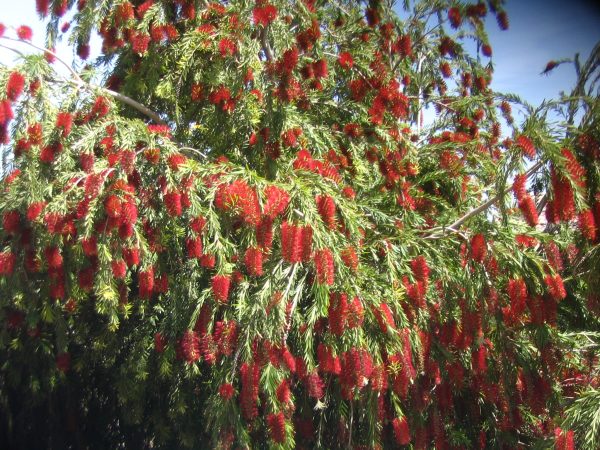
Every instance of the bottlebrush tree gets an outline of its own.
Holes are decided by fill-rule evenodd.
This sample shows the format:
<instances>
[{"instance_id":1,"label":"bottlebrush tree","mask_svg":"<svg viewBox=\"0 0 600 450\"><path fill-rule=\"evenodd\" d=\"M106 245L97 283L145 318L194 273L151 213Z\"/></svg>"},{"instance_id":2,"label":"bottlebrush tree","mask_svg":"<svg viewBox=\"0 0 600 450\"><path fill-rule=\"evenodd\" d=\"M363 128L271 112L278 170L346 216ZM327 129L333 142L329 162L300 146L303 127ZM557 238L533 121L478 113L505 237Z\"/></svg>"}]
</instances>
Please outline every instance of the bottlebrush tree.
<instances>
[{"instance_id":1,"label":"bottlebrush tree","mask_svg":"<svg viewBox=\"0 0 600 450\"><path fill-rule=\"evenodd\" d=\"M572 448L590 441L571 413L594 397L573 403L583 389L598 387L599 298L600 236L599 106L593 86L600 50L580 69L580 80L572 96L535 107L492 89L493 59L483 20L492 16L504 30L509 23L501 1L474 3L440 0L397 3L385 1L248 0L208 3L198 0L36 0L37 9L49 26L44 46L27 26L0 28L0 47L22 52L12 67L0 66L0 128L7 170L2 180L0 205L0 388L2 439L4 448L469 448ZM68 39L78 57L74 68L52 50L60 39ZM89 64L90 37L98 32L103 44L100 56ZM512 107L523 109L525 120L513 121ZM556 124L550 111L564 113L566 120Z\"/></svg>"}]
</instances>

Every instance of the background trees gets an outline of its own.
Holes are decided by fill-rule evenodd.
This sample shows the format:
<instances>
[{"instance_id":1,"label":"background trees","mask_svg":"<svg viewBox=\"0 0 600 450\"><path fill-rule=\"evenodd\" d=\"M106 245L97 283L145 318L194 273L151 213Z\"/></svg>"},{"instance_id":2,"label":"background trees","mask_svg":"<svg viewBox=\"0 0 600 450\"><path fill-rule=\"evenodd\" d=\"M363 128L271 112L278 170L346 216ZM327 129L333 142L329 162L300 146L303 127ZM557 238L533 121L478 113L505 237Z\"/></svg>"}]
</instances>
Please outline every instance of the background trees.
<instances>
[{"instance_id":1,"label":"background trees","mask_svg":"<svg viewBox=\"0 0 600 450\"><path fill-rule=\"evenodd\" d=\"M580 81L572 97L529 109L527 121L515 124L510 109L520 99L492 91L491 50L481 18L492 13L503 29L509 23L500 3L419 2L398 16L389 2L136 2L39 0L37 10L49 20L47 48L53 48L68 9L76 10L69 35L80 58L87 58L89 36L97 30L103 38L103 55L83 70L54 70L62 61L51 50L23 56L19 65L0 71L0 124L14 167L3 179L0 280L3 436L8 447L187 447L364 448L409 445L419 448L513 448L521 446L572 448L575 433L582 446L598 440L597 427L580 425L597 403L598 249L599 238L597 52L579 69ZM13 39L30 40L28 28L6 30L0 44L10 48ZM565 107L563 124L550 123L548 113ZM421 120L426 107L438 111L431 124ZM583 388L589 391L562 414ZM511 125L503 137L500 123Z\"/></svg>"}]
</instances>

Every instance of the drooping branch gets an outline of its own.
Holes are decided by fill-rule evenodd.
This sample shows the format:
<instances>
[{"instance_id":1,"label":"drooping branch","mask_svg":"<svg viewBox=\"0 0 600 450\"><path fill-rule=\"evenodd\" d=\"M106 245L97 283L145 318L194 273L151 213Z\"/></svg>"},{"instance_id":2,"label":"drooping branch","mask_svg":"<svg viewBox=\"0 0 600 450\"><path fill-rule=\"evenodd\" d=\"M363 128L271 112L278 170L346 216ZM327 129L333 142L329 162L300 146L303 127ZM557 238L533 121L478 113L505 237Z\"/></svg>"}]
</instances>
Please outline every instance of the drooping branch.
<instances>
[{"instance_id":1,"label":"drooping branch","mask_svg":"<svg viewBox=\"0 0 600 450\"><path fill-rule=\"evenodd\" d=\"M512 185L503 191L497 194L482 204L468 212L451 224L443 227L441 227L442 233L440 234L433 233L432 231L441 229L438 228L431 230L429 235L425 238L432 239L439 238L445 236L450 231L456 232L462 224L471 218L484 211L485 211L501 199L501 198L512 190L513 186ZM539 161L526 172L526 176L528 177L544 165L546 161Z\"/></svg>"},{"instance_id":2,"label":"drooping branch","mask_svg":"<svg viewBox=\"0 0 600 450\"><path fill-rule=\"evenodd\" d=\"M0 39L21 43L25 44L33 48L51 56L68 69L73 79L68 81L72 84L85 89L91 92L101 92L112 97L117 100L130 106L159 124L165 125L167 124L157 113L135 100L125 95L115 91L84 81L81 77L70 65L51 50L38 46L30 42L4 36L1 36Z\"/></svg>"}]
</instances>

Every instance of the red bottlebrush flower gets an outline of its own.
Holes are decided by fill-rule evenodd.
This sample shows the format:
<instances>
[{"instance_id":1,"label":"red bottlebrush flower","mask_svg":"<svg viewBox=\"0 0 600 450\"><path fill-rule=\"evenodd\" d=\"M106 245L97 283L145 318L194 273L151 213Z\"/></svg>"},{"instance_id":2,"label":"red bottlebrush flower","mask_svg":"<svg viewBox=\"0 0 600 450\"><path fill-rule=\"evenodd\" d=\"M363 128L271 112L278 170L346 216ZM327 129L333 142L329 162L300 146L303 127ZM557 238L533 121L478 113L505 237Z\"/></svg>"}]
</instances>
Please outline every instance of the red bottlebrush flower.
<instances>
[{"instance_id":1,"label":"red bottlebrush flower","mask_svg":"<svg viewBox=\"0 0 600 450\"><path fill-rule=\"evenodd\" d=\"M92 257L97 255L97 240L95 236L91 236L90 238L83 238L82 241L82 246L84 254L88 257Z\"/></svg>"},{"instance_id":2,"label":"red bottlebrush flower","mask_svg":"<svg viewBox=\"0 0 600 450\"><path fill-rule=\"evenodd\" d=\"M583 236L590 241L593 242L596 240L597 233L596 231L597 225L593 214L591 210L587 209L588 210L581 211L578 215L578 227Z\"/></svg>"},{"instance_id":3,"label":"red bottlebrush flower","mask_svg":"<svg viewBox=\"0 0 600 450\"><path fill-rule=\"evenodd\" d=\"M524 311L527 295L527 288L524 281L521 279L509 279L507 290L510 301L510 306L513 316L518 317Z\"/></svg>"},{"instance_id":4,"label":"red bottlebrush flower","mask_svg":"<svg viewBox=\"0 0 600 450\"><path fill-rule=\"evenodd\" d=\"M139 294L140 298L149 299L154 291L154 268L150 267L144 271L139 272L138 276Z\"/></svg>"},{"instance_id":5,"label":"red bottlebrush flower","mask_svg":"<svg viewBox=\"0 0 600 450\"><path fill-rule=\"evenodd\" d=\"M10 251L5 251L0 253L0 275L5 276L9 276L13 273L16 260L16 256Z\"/></svg>"},{"instance_id":6,"label":"red bottlebrush flower","mask_svg":"<svg viewBox=\"0 0 600 450\"><path fill-rule=\"evenodd\" d=\"M2 221L2 226L5 233L10 234L16 234L20 231L21 225L21 218L19 212L14 210L12 211L8 211L3 214Z\"/></svg>"},{"instance_id":7,"label":"red bottlebrush flower","mask_svg":"<svg viewBox=\"0 0 600 450\"><path fill-rule=\"evenodd\" d=\"M448 14L448 19L452 27L452 28L456 29L461 26L462 20L461 14L459 8L455 7L453 7L449 9Z\"/></svg>"},{"instance_id":8,"label":"red bottlebrush flower","mask_svg":"<svg viewBox=\"0 0 600 450\"><path fill-rule=\"evenodd\" d=\"M321 284L333 285L334 281L334 265L333 256L331 250L327 249L323 249L316 252L314 257L315 267L317 275L317 282Z\"/></svg>"},{"instance_id":9,"label":"red bottlebrush flower","mask_svg":"<svg viewBox=\"0 0 600 450\"><path fill-rule=\"evenodd\" d=\"M198 235L202 233L206 225L206 220L203 216L200 216L196 217L190 221L190 229L196 233Z\"/></svg>"},{"instance_id":10,"label":"red bottlebrush flower","mask_svg":"<svg viewBox=\"0 0 600 450\"><path fill-rule=\"evenodd\" d=\"M276 19L278 11L274 5L267 3L257 6L253 9L253 20L255 25L261 25L265 27L267 26Z\"/></svg>"},{"instance_id":11,"label":"red bottlebrush flower","mask_svg":"<svg viewBox=\"0 0 600 450\"><path fill-rule=\"evenodd\" d=\"M37 13L41 15L43 17L47 16L47 15L49 11L49 0L36 0L36 9Z\"/></svg>"},{"instance_id":12,"label":"red bottlebrush flower","mask_svg":"<svg viewBox=\"0 0 600 450\"><path fill-rule=\"evenodd\" d=\"M472 354L472 363L473 371L477 374L484 374L487 370L487 348L482 343Z\"/></svg>"},{"instance_id":13,"label":"red bottlebrush flower","mask_svg":"<svg viewBox=\"0 0 600 450\"><path fill-rule=\"evenodd\" d=\"M176 191L172 191L164 194L164 200L165 206L169 215L173 217L177 217L182 215L182 210L181 193Z\"/></svg>"},{"instance_id":14,"label":"red bottlebrush flower","mask_svg":"<svg viewBox=\"0 0 600 450\"><path fill-rule=\"evenodd\" d=\"M501 30L506 31L509 27L509 22L508 17L505 11L501 11L497 13L496 18L499 26Z\"/></svg>"},{"instance_id":15,"label":"red bottlebrush flower","mask_svg":"<svg viewBox=\"0 0 600 450\"><path fill-rule=\"evenodd\" d=\"M308 395L313 398L318 399L322 398L324 394L324 384L317 372L313 372L307 376L306 380Z\"/></svg>"},{"instance_id":16,"label":"red bottlebrush flower","mask_svg":"<svg viewBox=\"0 0 600 450\"><path fill-rule=\"evenodd\" d=\"M261 276L263 273L263 266L262 268L263 260L263 254L261 250L256 248L248 248L245 253L244 260L245 265L247 271L250 276Z\"/></svg>"},{"instance_id":17,"label":"red bottlebrush flower","mask_svg":"<svg viewBox=\"0 0 600 450\"><path fill-rule=\"evenodd\" d=\"M273 441L281 444L285 443L286 439L285 418L283 413L281 412L275 414L269 414L266 419L268 427L270 432L270 436Z\"/></svg>"},{"instance_id":18,"label":"red bottlebrush flower","mask_svg":"<svg viewBox=\"0 0 600 450\"><path fill-rule=\"evenodd\" d=\"M140 250L137 248L127 248L123 249L123 258L127 264L127 267L135 266L139 266L140 264Z\"/></svg>"},{"instance_id":19,"label":"red bottlebrush flower","mask_svg":"<svg viewBox=\"0 0 600 450\"><path fill-rule=\"evenodd\" d=\"M310 225L306 225L299 228L300 240L300 260L304 262L308 262L311 258L312 254L312 243L313 231Z\"/></svg>"},{"instance_id":20,"label":"red bottlebrush flower","mask_svg":"<svg viewBox=\"0 0 600 450\"><path fill-rule=\"evenodd\" d=\"M103 96L98 96L95 100L90 113L90 118L101 118L105 116L109 113L110 107L109 101Z\"/></svg>"},{"instance_id":21,"label":"red bottlebrush flower","mask_svg":"<svg viewBox=\"0 0 600 450\"><path fill-rule=\"evenodd\" d=\"M356 328L362 326L364 318L364 308L361 301L358 297L354 297L354 299L348 305L348 326L351 328Z\"/></svg>"},{"instance_id":22,"label":"red bottlebrush flower","mask_svg":"<svg viewBox=\"0 0 600 450\"><path fill-rule=\"evenodd\" d=\"M426 259L422 256L418 256L411 261L411 267L413 274L418 281L422 281L426 284L429 278L430 270L427 264Z\"/></svg>"},{"instance_id":23,"label":"red bottlebrush flower","mask_svg":"<svg viewBox=\"0 0 600 450\"><path fill-rule=\"evenodd\" d=\"M345 330L347 319L348 308L347 295L342 293L335 293L331 292L329 297L330 299L328 313L329 326L331 333L337 336L341 336Z\"/></svg>"},{"instance_id":24,"label":"red bottlebrush flower","mask_svg":"<svg viewBox=\"0 0 600 450\"><path fill-rule=\"evenodd\" d=\"M104 203L104 208L106 213L109 218L113 218L115 219L120 217L122 208L121 201L118 196L114 195L115 194L111 194L105 198Z\"/></svg>"},{"instance_id":25,"label":"red bottlebrush flower","mask_svg":"<svg viewBox=\"0 0 600 450\"><path fill-rule=\"evenodd\" d=\"M487 245L483 234L479 233L472 237L471 242L471 258L475 261L479 262L483 262L487 254Z\"/></svg>"},{"instance_id":26,"label":"red bottlebrush flower","mask_svg":"<svg viewBox=\"0 0 600 450\"><path fill-rule=\"evenodd\" d=\"M559 248L554 241L549 241L544 247L545 252L548 262L555 272L563 271L563 263Z\"/></svg>"},{"instance_id":27,"label":"red bottlebrush flower","mask_svg":"<svg viewBox=\"0 0 600 450\"><path fill-rule=\"evenodd\" d=\"M35 221L38 218L45 207L46 206L46 202L40 201L42 202L35 202L29 205L26 215L27 219L31 222Z\"/></svg>"},{"instance_id":28,"label":"red bottlebrush flower","mask_svg":"<svg viewBox=\"0 0 600 450\"><path fill-rule=\"evenodd\" d=\"M58 354L55 359L56 366L59 371L63 373L65 373L69 371L71 363L71 356L68 352L64 352Z\"/></svg>"},{"instance_id":29,"label":"red bottlebrush flower","mask_svg":"<svg viewBox=\"0 0 600 450\"><path fill-rule=\"evenodd\" d=\"M186 239L186 246L187 254L188 258L193 259L195 258L198 259L202 256L203 252L203 245L201 237L194 237Z\"/></svg>"},{"instance_id":30,"label":"red bottlebrush flower","mask_svg":"<svg viewBox=\"0 0 600 450\"><path fill-rule=\"evenodd\" d=\"M257 405L256 404L258 397L260 375L259 366L255 364L250 365L244 362L240 368L241 388L240 398L242 414L246 420L250 421L258 415Z\"/></svg>"},{"instance_id":31,"label":"red bottlebrush flower","mask_svg":"<svg viewBox=\"0 0 600 450\"><path fill-rule=\"evenodd\" d=\"M23 91L25 83L25 79L23 75L18 72L12 72L9 76L6 87L6 96L10 101L14 102L19 98Z\"/></svg>"},{"instance_id":32,"label":"red bottlebrush flower","mask_svg":"<svg viewBox=\"0 0 600 450\"><path fill-rule=\"evenodd\" d=\"M276 396L279 402L283 404L287 404L290 403L291 399L291 394L289 382L287 379L282 380L282 381L277 388L276 392Z\"/></svg>"},{"instance_id":33,"label":"red bottlebrush flower","mask_svg":"<svg viewBox=\"0 0 600 450\"><path fill-rule=\"evenodd\" d=\"M85 60L89 58L90 52L91 49L89 44L87 43L82 43L77 45L76 52L80 59Z\"/></svg>"},{"instance_id":34,"label":"red bottlebrush flower","mask_svg":"<svg viewBox=\"0 0 600 450\"><path fill-rule=\"evenodd\" d=\"M512 190L516 200L521 201L525 197L526 193L526 188L527 174L519 174L515 176L514 181L512 186Z\"/></svg>"},{"instance_id":35,"label":"red bottlebrush flower","mask_svg":"<svg viewBox=\"0 0 600 450\"><path fill-rule=\"evenodd\" d=\"M236 44L232 40L225 38L224 38L219 41L218 48L219 46L219 51L222 57L231 56L235 54L237 50Z\"/></svg>"},{"instance_id":36,"label":"red bottlebrush flower","mask_svg":"<svg viewBox=\"0 0 600 450\"><path fill-rule=\"evenodd\" d=\"M292 354L286 346L281 353L281 358L283 362L288 369L291 373L296 373L296 360Z\"/></svg>"},{"instance_id":37,"label":"red bottlebrush flower","mask_svg":"<svg viewBox=\"0 0 600 450\"><path fill-rule=\"evenodd\" d=\"M180 339L178 349L182 359L183 359L189 364L193 363L200 360L201 355L200 346L200 342L199 337L195 331L191 330L187 330Z\"/></svg>"},{"instance_id":38,"label":"red bottlebrush flower","mask_svg":"<svg viewBox=\"0 0 600 450\"><path fill-rule=\"evenodd\" d=\"M335 229L336 223L336 219L335 215L336 211L336 207L333 198L327 195L317 195L316 198L317 209L323 221L328 227L330 229Z\"/></svg>"},{"instance_id":39,"label":"red bottlebrush flower","mask_svg":"<svg viewBox=\"0 0 600 450\"><path fill-rule=\"evenodd\" d=\"M338 61L339 65L344 69L349 69L353 67L354 61L351 54L348 52L342 52L339 54Z\"/></svg>"},{"instance_id":40,"label":"red bottlebrush flower","mask_svg":"<svg viewBox=\"0 0 600 450\"><path fill-rule=\"evenodd\" d=\"M156 332L154 336L154 343L155 351L158 353L163 353L166 347L167 343L167 341L163 334L159 332Z\"/></svg>"},{"instance_id":41,"label":"red bottlebrush flower","mask_svg":"<svg viewBox=\"0 0 600 450\"><path fill-rule=\"evenodd\" d=\"M393 419L392 424L395 438L397 444L402 445L408 445L411 440L409 427L405 417L400 418L402 419L396 418Z\"/></svg>"},{"instance_id":42,"label":"red bottlebrush flower","mask_svg":"<svg viewBox=\"0 0 600 450\"><path fill-rule=\"evenodd\" d=\"M18 38L22 40L29 41L32 39L33 33L32 29L29 27L24 25L20 25L16 30Z\"/></svg>"},{"instance_id":43,"label":"red bottlebrush flower","mask_svg":"<svg viewBox=\"0 0 600 450\"><path fill-rule=\"evenodd\" d=\"M545 280L548 290L550 294L554 300L559 301L566 297L566 291L563 282L562 277L558 274L553 276L549 275L546 275Z\"/></svg>"},{"instance_id":44,"label":"red bottlebrush flower","mask_svg":"<svg viewBox=\"0 0 600 450\"><path fill-rule=\"evenodd\" d=\"M175 153L171 155L167 159L169 167L174 171L177 171L181 165L185 164L187 160L187 158L183 155L179 153Z\"/></svg>"},{"instance_id":45,"label":"red bottlebrush flower","mask_svg":"<svg viewBox=\"0 0 600 450\"><path fill-rule=\"evenodd\" d=\"M214 297L217 302L223 303L227 303L228 299L231 281L231 277L228 275L216 274L218 275L213 276L211 284L212 288L212 292Z\"/></svg>"},{"instance_id":46,"label":"red bottlebrush flower","mask_svg":"<svg viewBox=\"0 0 600 450\"><path fill-rule=\"evenodd\" d=\"M491 57L492 55L492 47L488 44L483 44L481 48L483 55L487 57Z\"/></svg>"},{"instance_id":47,"label":"red bottlebrush flower","mask_svg":"<svg viewBox=\"0 0 600 450\"><path fill-rule=\"evenodd\" d=\"M322 59L317 61L312 64L313 69L315 78L319 79L321 78L325 78L328 76L328 72L327 61L324 59Z\"/></svg>"},{"instance_id":48,"label":"red bottlebrush flower","mask_svg":"<svg viewBox=\"0 0 600 450\"><path fill-rule=\"evenodd\" d=\"M6 125L14 118L14 114L11 105L10 100L9 102L6 98L5 100L0 101L0 125Z\"/></svg>"},{"instance_id":49,"label":"red bottlebrush flower","mask_svg":"<svg viewBox=\"0 0 600 450\"><path fill-rule=\"evenodd\" d=\"M536 152L535 146L531 140L527 136L521 135L516 138L515 145L519 147L522 151L524 155L531 159L535 158Z\"/></svg>"},{"instance_id":50,"label":"red bottlebrush flower","mask_svg":"<svg viewBox=\"0 0 600 450\"><path fill-rule=\"evenodd\" d=\"M89 267L79 271L78 276L78 285L83 291L88 292L92 290L94 281L95 271L93 267Z\"/></svg>"},{"instance_id":51,"label":"red bottlebrush flower","mask_svg":"<svg viewBox=\"0 0 600 450\"><path fill-rule=\"evenodd\" d=\"M200 265L205 268L211 269L214 268L216 260L215 255L211 254L204 254L200 259Z\"/></svg>"},{"instance_id":52,"label":"red bottlebrush flower","mask_svg":"<svg viewBox=\"0 0 600 450\"><path fill-rule=\"evenodd\" d=\"M113 275L116 279L124 279L126 275L127 266L124 260L115 260L111 262L111 267Z\"/></svg>"},{"instance_id":53,"label":"red bottlebrush flower","mask_svg":"<svg viewBox=\"0 0 600 450\"><path fill-rule=\"evenodd\" d=\"M529 226L534 227L538 224L539 219L535 203L533 199L530 195L526 195L519 201L518 206L522 213L525 220Z\"/></svg>"},{"instance_id":54,"label":"red bottlebrush flower","mask_svg":"<svg viewBox=\"0 0 600 450\"><path fill-rule=\"evenodd\" d=\"M150 35L143 33L133 33L130 40L131 46L133 51L139 55L143 55L147 50L151 39Z\"/></svg>"},{"instance_id":55,"label":"red bottlebrush flower","mask_svg":"<svg viewBox=\"0 0 600 450\"><path fill-rule=\"evenodd\" d=\"M272 244L273 236L272 223L272 219L265 217L257 224L256 229L256 236L257 244L261 249L266 250L270 250Z\"/></svg>"},{"instance_id":56,"label":"red bottlebrush flower","mask_svg":"<svg viewBox=\"0 0 600 450\"><path fill-rule=\"evenodd\" d=\"M348 247L341 251L341 257L344 264L354 272L356 272L358 267L358 256L355 249L352 247Z\"/></svg>"},{"instance_id":57,"label":"red bottlebrush flower","mask_svg":"<svg viewBox=\"0 0 600 450\"><path fill-rule=\"evenodd\" d=\"M52 246L45 249L45 256L49 269L53 270L57 270L62 269L63 265L63 258L60 251L57 247Z\"/></svg>"},{"instance_id":58,"label":"red bottlebrush flower","mask_svg":"<svg viewBox=\"0 0 600 450\"><path fill-rule=\"evenodd\" d=\"M219 394L225 401L230 400L233 396L235 392L235 390L232 384L228 383L224 383L219 386Z\"/></svg>"},{"instance_id":59,"label":"red bottlebrush flower","mask_svg":"<svg viewBox=\"0 0 600 450\"><path fill-rule=\"evenodd\" d=\"M444 78L449 78L452 74L452 70L450 64L446 61L445 61L440 64L440 70Z\"/></svg>"},{"instance_id":60,"label":"red bottlebrush flower","mask_svg":"<svg viewBox=\"0 0 600 450\"><path fill-rule=\"evenodd\" d=\"M554 445L555 450L575 450L574 436L574 432L571 430L562 430L561 428L557 427L554 432L555 434L555 447Z\"/></svg>"},{"instance_id":61,"label":"red bottlebrush flower","mask_svg":"<svg viewBox=\"0 0 600 450\"><path fill-rule=\"evenodd\" d=\"M73 118L71 114L67 112L58 112L56 122L56 127L62 130L62 137L66 137L70 134L72 127Z\"/></svg>"},{"instance_id":62,"label":"red bottlebrush flower","mask_svg":"<svg viewBox=\"0 0 600 450\"><path fill-rule=\"evenodd\" d=\"M298 49L295 47L287 50L283 53L281 61L279 65L281 69L284 73L289 74L293 71L296 66L298 62Z\"/></svg>"},{"instance_id":63,"label":"red bottlebrush flower","mask_svg":"<svg viewBox=\"0 0 600 450\"><path fill-rule=\"evenodd\" d=\"M264 191L264 195L266 199L263 209L264 215L272 219L284 212L290 200L289 194L284 190L273 185L266 187Z\"/></svg>"}]
</instances>

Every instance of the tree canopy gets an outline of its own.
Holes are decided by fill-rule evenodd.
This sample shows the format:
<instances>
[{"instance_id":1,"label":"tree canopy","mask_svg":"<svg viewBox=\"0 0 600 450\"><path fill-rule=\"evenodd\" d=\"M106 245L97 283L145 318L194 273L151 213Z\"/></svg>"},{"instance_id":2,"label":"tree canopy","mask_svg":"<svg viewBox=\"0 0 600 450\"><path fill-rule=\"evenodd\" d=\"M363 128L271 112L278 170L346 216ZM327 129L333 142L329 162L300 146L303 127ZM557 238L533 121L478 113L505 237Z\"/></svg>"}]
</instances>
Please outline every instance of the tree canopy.
<instances>
[{"instance_id":1,"label":"tree canopy","mask_svg":"<svg viewBox=\"0 0 600 450\"><path fill-rule=\"evenodd\" d=\"M30 27L0 27L0 50L17 52L15 65L0 66L0 141L5 172L0 184L0 443L9 448L394 448L435 449L593 448L600 443L598 345L600 341L600 136L598 90L599 46L587 60L551 61L545 71L572 62L579 78L571 94L535 107L514 95L493 90L493 52L485 27L485 17L493 16L502 30L510 26L503 2L405 1L235 0L209 3L201 0L36 0L37 11L48 23L45 46L34 45ZM61 39L68 41L79 60L72 66L53 50ZM103 45L99 56L90 61L90 38L98 33ZM524 111L524 121L513 120L513 107Z\"/></svg>"}]
</instances>

